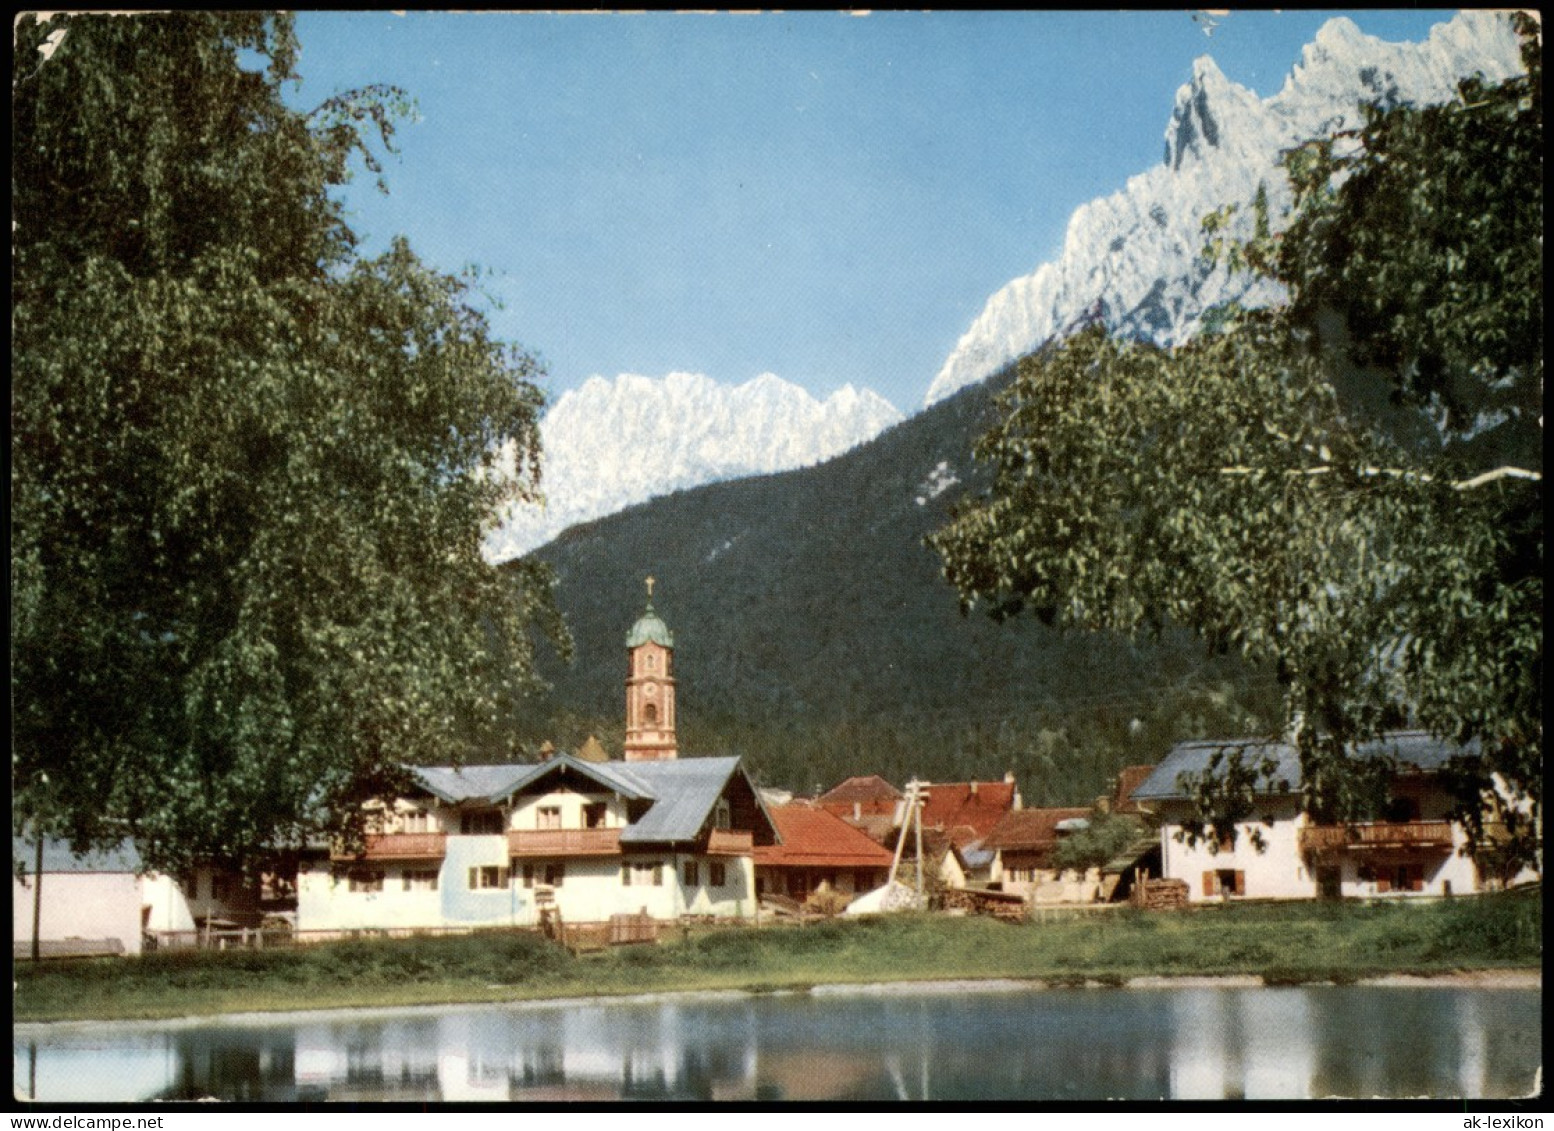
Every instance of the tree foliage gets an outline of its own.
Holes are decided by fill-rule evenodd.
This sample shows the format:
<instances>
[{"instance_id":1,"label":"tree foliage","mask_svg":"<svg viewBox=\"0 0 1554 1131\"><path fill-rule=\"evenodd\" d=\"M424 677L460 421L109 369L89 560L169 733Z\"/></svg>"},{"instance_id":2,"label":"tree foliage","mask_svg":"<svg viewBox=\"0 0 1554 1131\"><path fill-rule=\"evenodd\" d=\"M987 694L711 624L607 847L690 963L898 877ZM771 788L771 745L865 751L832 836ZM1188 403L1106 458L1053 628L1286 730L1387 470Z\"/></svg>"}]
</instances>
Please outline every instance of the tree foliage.
<instances>
[{"instance_id":1,"label":"tree foliage","mask_svg":"<svg viewBox=\"0 0 1554 1131\"><path fill-rule=\"evenodd\" d=\"M1129 814L1122 814L1096 809L1089 815L1087 827L1061 837L1053 851L1052 864L1057 869L1083 872L1091 868L1098 868L1141 843L1152 844L1152 834L1139 819Z\"/></svg>"},{"instance_id":2,"label":"tree foliage","mask_svg":"<svg viewBox=\"0 0 1554 1131\"><path fill-rule=\"evenodd\" d=\"M1135 631L1189 625L1216 649L1274 665L1287 694L1284 724L1298 723L1306 808L1321 820L1358 819L1375 806L1377 769L1348 756L1355 743L1407 723L1463 744L1468 754L1453 770L1461 817L1475 832L1497 781L1523 802L1498 813L1531 848L1541 799L1542 335L1541 65L1535 24L1521 22L1528 74L1504 83L1463 82L1459 99L1439 107L1364 107L1362 126L1315 139L1285 155L1295 197L1290 215L1238 246L1211 239L1211 251L1284 283L1289 302L1273 311L1222 310L1198 340L1171 350L1111 339L1094 328L1025 361L978 453L993 468L994 485L931 539L966 608L982 602L998 618L1029 609L1049 622ZM1198 783L1199 833L1227 827L1247 783Z\"/></svg>"},{"instance_id":3,"label":"tree foliage","mask_svg":"<svg viewBox=\"0 0 1554 1131\"><path fill-rule=\"evenodd\" d=\"M399 241L381 258L363 259L330 191L375 144L389 145L400 93L384 87L337 97L307 117L281 101L298 52L289 16L182 13L165 15L24 17L17 27L13 77L12 681L17 822L41 816L80 848L135 835L149 864L172 869L201 858L249 864L262 849L356 831L360 798L397 783L407 763L456 760L532 689L531 636L538 628L565 645L542 566L501 576L480 557L482 525L501 501L537 490L537 363L493 338L465 279L433 271ZM499 450L511 441L519 455L516 475L498 474Z\"/></svg>"}]
</instances>

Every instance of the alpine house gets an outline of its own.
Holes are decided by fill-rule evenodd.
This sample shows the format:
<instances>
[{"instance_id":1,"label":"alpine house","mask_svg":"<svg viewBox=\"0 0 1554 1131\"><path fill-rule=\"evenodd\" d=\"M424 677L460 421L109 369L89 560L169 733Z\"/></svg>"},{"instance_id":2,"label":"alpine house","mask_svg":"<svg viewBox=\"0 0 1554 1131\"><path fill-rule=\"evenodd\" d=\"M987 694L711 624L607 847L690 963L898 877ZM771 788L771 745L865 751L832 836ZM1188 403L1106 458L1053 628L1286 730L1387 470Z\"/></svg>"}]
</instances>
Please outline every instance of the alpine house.
<instances>
[{"instance_id":1,"label":"alpine house","mask_svg":"<svg viewBox=\"0 0 1554 1131\"><path fill-rule=\"evenodd\" d=\"M360 853L320 852L298 872L298 931L417 929L539 925L555 914L570 923L606 921L614 916L752 918L756 914L755 848L778 841L774 826L738 757L679 757L675 728L673 636L651 605L651 578L647 608L628 633L627 726L623 760L596 760L587 746L580 755L543 753L536 763L418 768L414 772L420 788L411 795L374 803L371 830Z\"/></svg>"}]
</instances>

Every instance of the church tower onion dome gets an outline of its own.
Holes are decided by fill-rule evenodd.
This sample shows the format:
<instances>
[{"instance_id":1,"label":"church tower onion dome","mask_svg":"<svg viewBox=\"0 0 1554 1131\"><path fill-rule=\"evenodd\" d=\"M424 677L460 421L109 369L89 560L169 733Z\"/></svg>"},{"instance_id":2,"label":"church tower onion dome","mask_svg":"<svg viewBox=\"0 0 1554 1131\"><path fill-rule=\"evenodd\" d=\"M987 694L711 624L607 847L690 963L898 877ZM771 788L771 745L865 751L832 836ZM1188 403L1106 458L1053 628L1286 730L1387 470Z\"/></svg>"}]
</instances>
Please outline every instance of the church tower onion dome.
<instances>
[{"instance_id":1,"label":"church tower onion dome","mask_svg":"<svg viewBox=\"0 0 1554 1131\"><path fill-rule=\"evenodd\" d=\"M649 598L645 611L629 631L626 642L627 648L635 648L647 643L655 643L666 648L673 648L673 636L666 624L656 613Z\"/></svg>"}]
</instances>

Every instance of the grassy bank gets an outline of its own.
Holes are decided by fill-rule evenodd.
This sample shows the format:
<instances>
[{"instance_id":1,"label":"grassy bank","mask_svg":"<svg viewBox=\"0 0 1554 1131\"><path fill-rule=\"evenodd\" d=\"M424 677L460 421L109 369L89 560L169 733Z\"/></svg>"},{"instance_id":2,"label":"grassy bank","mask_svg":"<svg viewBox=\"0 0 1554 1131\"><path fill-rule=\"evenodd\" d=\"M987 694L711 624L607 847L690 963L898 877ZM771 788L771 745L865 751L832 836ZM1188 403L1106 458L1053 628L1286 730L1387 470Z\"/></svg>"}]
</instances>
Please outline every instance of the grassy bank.
<instances>
[{"instance_id":1,"label":"grassy bank","mask_svg":"<svg viewBox=\"0 0 1554 1131\"><path fill-rule=\"evenodd\" d=\"M1463 969L1529 968L1541 966L1541 895L1533 891L1425 904L1249 904L1150 914L1127 909L1014 926L987 919L918 915L824 922L806 927L675 931L663 942L575 956L534 936L497 931L458 937L355 941L284 950L163 953L125 959L16 965L16 1020L151 1018L231 1012L507 1000L684 990L793 988L831 982L1004 978L1113 983L1148 975L1254 975L1274 984L1351 980L1388 973L1440 974Z\"/></svg>"}]
</instances>

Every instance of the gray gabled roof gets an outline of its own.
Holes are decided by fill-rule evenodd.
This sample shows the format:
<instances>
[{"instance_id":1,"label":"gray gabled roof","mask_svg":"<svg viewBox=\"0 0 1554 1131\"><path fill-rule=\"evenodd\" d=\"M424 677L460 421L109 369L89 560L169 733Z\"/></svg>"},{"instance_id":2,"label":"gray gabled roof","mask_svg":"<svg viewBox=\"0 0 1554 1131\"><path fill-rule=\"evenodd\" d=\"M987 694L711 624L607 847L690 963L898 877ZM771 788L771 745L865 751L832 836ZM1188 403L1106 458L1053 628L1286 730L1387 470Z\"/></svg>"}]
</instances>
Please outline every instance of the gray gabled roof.
<instances>
[{"instance_id":1,"label":"gray gabled roof","mask_svg":"<svg viewBox=\"0 0 1554 1131\"><path fill-rule=\"evenodd\" d=\"M458 767L416 767L411 770L426 789L442 801L453 804L477 800L493 802L509 794L538 767L524 764L502 764L498 765L470 765Z\"/></svg>"},{"instance_id":2,"label":"gray gabled roof","mask_svg":"<svg viewBox=\"0 0 1554 1131\"><path fill-rule=\"evenodd\" d=\"M648 812L622 832L621 844L677 842L695 839L705 824L716 802L739 767L738 757L707 757L611 764L611 769L620 769L639 781L657 799Z\"/></svg>"},{"instance_id":3,"label":"gray gabled roof","mask_svg":"<svg viewBox=\"0 0 1554 1131\"><path fill-rule=\"evenodd\" d=\"M565 753L540 763L454 767L418 767L413 771L428 791L447 803L474 801L496 804L554 774L570 770L630 800L649 800L653 803L645 814L622 831L622 844L667 843L693 840L700 834L715 804L735 773L740 771L738 757L704 757L642 762L587 762Z\"/></svg>"},{"instance_id":4,"label":"gray gabled roof","mask_svg":"<svg viewBox=\"0 0 1554 1131\"><path fill-rule=\"evenodd\" d=\"M1197 740L1179 743L1132 794L1132 800L1145 801L1186 799L1187 795L1178 781L1183 774L1203 774L1216 752L1239 753L1244 765L1255 766L1265 759L1272 759L1275 768L1259 783L1261 791L1269 795L1297 791L1301 785L1299 750L1291 743L1245 738L1218 740ZM1422 731L1394 732L1374 741L1360 744L1353 753L1358 759L1394 758L1400 768L1429 772L1441 769L1452 757L1476 755L1477 743L1462 745L1446 742Z\"/></svg>"},{"instance_id":5,"label":"gray gabled roof","mask_svg":"<svg viewBox=\"0 0 1554 1131\"><path fill-rule=\"evenodd\" d=\"M134 844L127 840L112 849L76 855L66 841L46 836L44 840L43 873L139 873L142 868L142 860ZM36 864L37 844L32 838L13 837L13 862L20 863L27 874L31 874Z\"/></svg>"},{"instance_id":6,"label":"gray gabled roof","mask_svg":"<svg viewBox=\"0 0 1554 1131\"><path fill-rule=\"evenodd\" d=\"M451 804L472 801L497 804L548 776L566 770L573 771L609 790L631 799L653 799L653 794L641 781L622 771L627 763L591 762L563 753L542 762L454 767L416 767L411 770L426 789L440 799Z\"/></svg>"}]
</instances>

